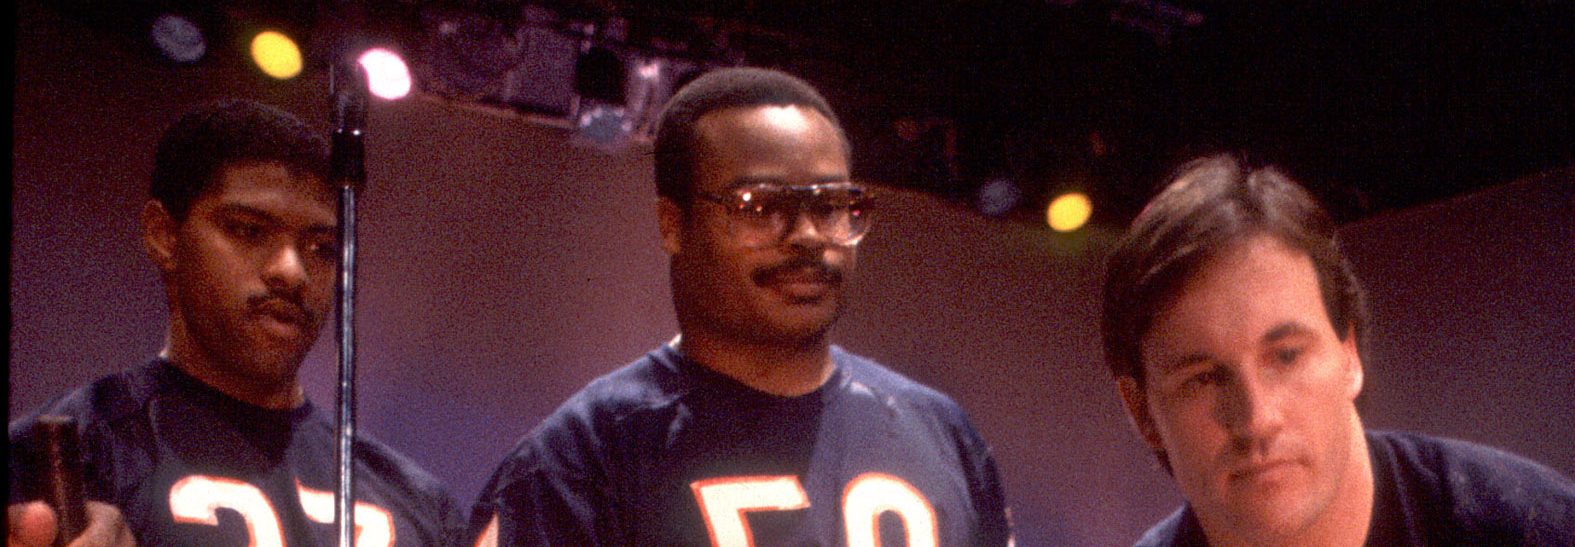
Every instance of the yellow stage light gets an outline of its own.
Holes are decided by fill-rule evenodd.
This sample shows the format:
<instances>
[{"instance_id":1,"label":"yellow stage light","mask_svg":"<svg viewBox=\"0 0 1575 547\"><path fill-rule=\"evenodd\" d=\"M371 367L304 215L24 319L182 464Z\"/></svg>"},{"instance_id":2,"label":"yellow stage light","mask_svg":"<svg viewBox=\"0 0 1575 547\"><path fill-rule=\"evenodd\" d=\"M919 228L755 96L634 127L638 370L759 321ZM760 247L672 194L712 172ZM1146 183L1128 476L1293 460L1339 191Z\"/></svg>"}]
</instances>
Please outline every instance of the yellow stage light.
<instances>
[{"instance_id":1,"label":"yellow stage light","mask_svg":"<svg viewBox=\"0 0 1575 547\"><path fill-rule=\"evenodd\" d=\"M303 64L301 51L294 41L283 33L270 30L259 33L251 42L251 54L254 61L263 72L276 79L290 79L300 74Z\"/></svg>"},{"instance_id":2,"label":"yellow stage light","mask_svg":"<svg viewBox=\"0 0 1575 547\"><path fill-rule=\"evenodd\" d=\"M1083 226L1090 218L1092 211L1092 203L1087 195L1077 192L1070 192L1056 197L1049 206L1047 212L1047 219L1051 228L1059 232L1070 232Z\"/></svg>"}]
</instances>

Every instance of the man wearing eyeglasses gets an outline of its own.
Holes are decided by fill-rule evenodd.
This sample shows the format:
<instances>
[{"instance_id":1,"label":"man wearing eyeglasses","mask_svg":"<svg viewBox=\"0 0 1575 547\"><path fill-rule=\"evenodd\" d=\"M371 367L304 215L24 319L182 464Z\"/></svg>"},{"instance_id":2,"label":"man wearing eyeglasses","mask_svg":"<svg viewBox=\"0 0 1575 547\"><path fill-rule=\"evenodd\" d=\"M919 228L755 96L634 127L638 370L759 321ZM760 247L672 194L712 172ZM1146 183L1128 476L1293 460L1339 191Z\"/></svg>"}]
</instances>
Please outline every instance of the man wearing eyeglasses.
<instances>
[{"instance_id":1,"label":"man wearing eyeglasses","mask_svg":"<svg viewBox=\"0 0 1575 547\"><path fill-rule=\"evenodd\" d=\"M678 92L661 117L655 147L660 231L669 266L681 336L584 388L531 432L501 464L472 512L472 529L481 545L1006 545L1009 533L1001 487L987 446L955 403L944 395L829 343L828 332L842 309L844 283L854 268L857 245L869 228L870 191L849 179L849 148L836 117L819 93L793 76L761 69L725 69L704 75Z\"/></svg>"}]
</instances>

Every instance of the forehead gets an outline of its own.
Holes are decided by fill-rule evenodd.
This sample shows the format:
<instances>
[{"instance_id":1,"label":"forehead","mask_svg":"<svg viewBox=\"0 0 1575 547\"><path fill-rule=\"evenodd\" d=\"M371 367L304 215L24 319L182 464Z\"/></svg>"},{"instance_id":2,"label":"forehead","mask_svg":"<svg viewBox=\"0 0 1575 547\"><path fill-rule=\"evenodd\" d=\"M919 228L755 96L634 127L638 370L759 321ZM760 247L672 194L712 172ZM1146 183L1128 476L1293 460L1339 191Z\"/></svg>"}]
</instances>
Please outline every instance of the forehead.
<instances>
[{"instance_id":1,"label":"forehead","mask_svg":"<svg viewBox=\"0 0 1575 547\"><path fill-rule=\"evenodd\" d=\"M1310 257L1269 235L1260 235L1232 245L1206 260L1178 289L1165 307L1161 308L1143 340L1143 353L1184 346L1219 345L1259 339L1273 329L1286 324L1294 324L1332 334L1316 273Z\"/></svg>"},{"instance_id":2,"label":"forehead","mask_svg":"<svg viewBox=\"0 0 1575 547\"><path fill-rule=\"evenodd\" d=\"M336 196L326 183L314 175L292 173L290 169L279 163L263 162L231 165L222 168L216 181L193 202L193 210L208 208L242 208L316 224L334 224Z\"/></svg>"},{"instance_id":3,"label":"forehead","mask_svg":"<svg viewBox=\"0 0 1575 547\"><path fill-rule=\"evenodd\" d=\"M763 105L720 109L703 115L696 123L697 147L695 158L695 171L701 185L714 187L731 185L741 177L797 183L847 178L848 162L841 137L836 128L827 118L811 108L789 105Z\"/></svg>"}]
</instances>

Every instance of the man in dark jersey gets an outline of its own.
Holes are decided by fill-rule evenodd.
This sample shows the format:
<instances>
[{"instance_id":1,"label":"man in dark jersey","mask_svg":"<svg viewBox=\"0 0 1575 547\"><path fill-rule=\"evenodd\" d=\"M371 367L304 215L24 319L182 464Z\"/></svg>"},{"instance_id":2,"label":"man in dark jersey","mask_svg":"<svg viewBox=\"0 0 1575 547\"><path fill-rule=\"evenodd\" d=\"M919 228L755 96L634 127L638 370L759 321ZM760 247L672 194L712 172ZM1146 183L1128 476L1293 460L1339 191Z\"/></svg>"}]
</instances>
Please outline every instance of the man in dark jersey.
<instances>
[{"instance_id":1,"label":"man in dark jersey","mask_svg":"<svg viewBox=\"0 0 1575 547\"><path fill-rule=\"evenodd\" d=\"M480 545L1006 545L1009 532L1000 481L989 449L957 405L942 394L829 343L827 333L841 311L844 281L853 271L857 243L869 227L868 189L849 180L849 146L834 114L818 92L797 78L776 71L734 68L707 73L679 91L662 114L655 145L659 227L667 254L680 337L586 386L525 437L499 467L473 510L470 526Z\"/></svg>"},{"instance_id":2,"label":"man in dark jersey","mask_svg":"<svg viewBox=\"0 0 1575 547\"><path fill-rule=\"evenodd\" d=\"M329 181L326 140L286 112L253 102L227 100L188 113L166 131L157 150L149 200L142 211L145 248L160 271L171 315L166 349L148 363L103 378L70 393L10 426L10 542L16 544L48 543L54 517L38 500L39 442L30 429L40 414L71 415L79 425L86 491L101 521L121 518L141 545L297 547L335 544L336 435L333 421L304 398L296 373L330 311L337 267L336 194ZM426 546L458 543L465 524L455 502L433 477L380 443L358 438L356 450L356 546Z\"/></svg>"},{"instance_id":3,"label":"man in dark jersey","mask_svg":"<svg viewBox=\"0 0 1575 547\"><path fill-rule=\"evenodd\" d=\"M1131 418L1187 500L1182 508L1147 532L1139 545L1575 545L1575 484L1555 471L1512 454L1469 443L1414 434L1364 430L1354 402L1362 387L1363 365L1358 346L1367 325L1361 291L1338 247L1335 224L1303 188L1273 167L1256 166L1234 155L1203 158L1183 167L1174 181L1141 212L1109 261L1102 324L1106 355Z\"/></svg>"}]
</instances>

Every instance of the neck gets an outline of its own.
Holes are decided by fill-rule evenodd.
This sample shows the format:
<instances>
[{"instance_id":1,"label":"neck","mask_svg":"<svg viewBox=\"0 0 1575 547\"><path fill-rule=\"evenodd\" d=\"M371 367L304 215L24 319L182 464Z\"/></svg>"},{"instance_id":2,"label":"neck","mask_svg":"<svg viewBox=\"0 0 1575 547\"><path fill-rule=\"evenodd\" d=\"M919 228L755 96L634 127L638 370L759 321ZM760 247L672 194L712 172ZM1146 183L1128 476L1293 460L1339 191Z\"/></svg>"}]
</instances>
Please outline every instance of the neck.
<instances>
[{"instance_id":1,"label":"neck","mask_svg":"<svg viewBox=\"0 0 1575 547\"><path fill-rule=\"evenodd\" d=\"M304 393L294 375L282 380L273 379L264 380L237 373L244 367L237 365L223 365L219 358L206 351L188 334L180 317L175 315L164 347L159 355L188 375L208 386L240 401L263 408L282 410L297 408L305 402Z\"/></svg>"},{"instance_id":2,"label":"neck","mask_svg":"<svg viewBox=\"0 0 1575 547\"><path fill-rule=\"evenodd\" d=\"M829 342L824 335L802 344L789 344L735 340L686 329L676 346L688 357L706 367L757 390L779 396L798 396L814 391L824 384L830 377L834 367L830 354Z\"/></svg>"}]
</instances>

